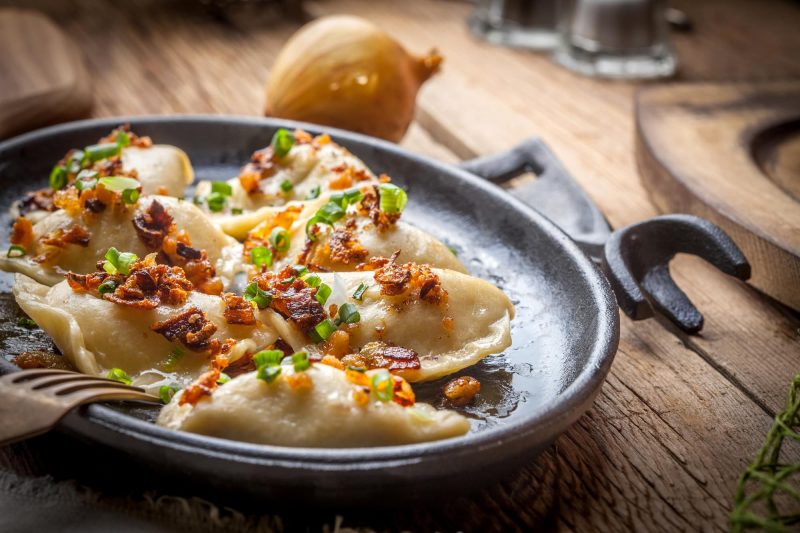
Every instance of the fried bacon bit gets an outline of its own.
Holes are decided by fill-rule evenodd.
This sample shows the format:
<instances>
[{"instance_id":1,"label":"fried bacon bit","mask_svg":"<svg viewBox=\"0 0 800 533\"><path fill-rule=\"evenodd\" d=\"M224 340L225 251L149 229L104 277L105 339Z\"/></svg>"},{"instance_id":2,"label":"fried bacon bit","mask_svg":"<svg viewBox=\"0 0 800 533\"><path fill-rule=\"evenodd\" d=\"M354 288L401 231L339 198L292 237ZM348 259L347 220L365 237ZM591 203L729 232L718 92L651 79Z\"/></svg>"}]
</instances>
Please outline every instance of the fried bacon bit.
<instances>
[{"instance_id":1,"label":"fried bacon bit","mask_svg":"<svg viewBox=\"0 0 800 533\"><path fill-rule=\"evenodd\" d=\"M108 135L98 140L98 143L116 143L119 132L123 131L128 134L130 141L130 145L141 148L147 148L152 146L152 139L148 136L141 137L131 131L130 124L123 124L115 129Z\"/></svg>"},{"instance_id":2,"label":"fried bacon bit","mask_svg":"<svg viewBox=\"0 0 800 533\"><path fill-rule=\"evenodd\" d=\"M321 364L327 365L336 368L340 370L344 370L345 368L344 364L339 359L334 356L330 355L325 355L320 361Z\"/></svg>"},{"instance_id":3,"label":"fried bacon bit","mask_svg":"<svg viewBox=\"0 0 800 533\"><path fill-rule=\"evenodd\" d=\"M378 179L380 183L390 183L391 181L391 177L386 174L381 174Z\"/></svg>"},{"instance_id":4,"label":"fried bacon bit","mask_svg":"<svg viewBox=\"0 0 800 533\"><path fill-rule=\"evenodd\" d=\"M353 171L351 167L344 165L344 168L340 170L331 169L340 172L339 175L329 181L329 188L335 190L341 190L349 188L353 186L354 179L353 178Z\"/></svg>"},{"instance_id":5,"label":"fried bacon bit","mask_svg":"<svg viewBox=\"0 0 800 533\"><path fill-rule=\"evenodd\" d=\"M325 354L329 354L339 358L341 358L350 352L350 336L348 332L341 330L337 330L330 335L323 345L323 350ZM335 317L335 312L330 315Z\"/></svg>"},{"instance_id":6,"label":"fried bacon bit","mask_svg":"<svg viewBox=\"0 0 800 533\"><path fill-rule=\"evenodd\" d=\"M30 220L24 217L18 217L15 221L12 228L10 238L10 243L21 246L27 250L29 250L34 240L33 224Z\"/></svg>"},{"instance_id":7,"label":"fried bacon bit","mask_svg":"<svg viewBox=\"0 0 800 533\"><path fill-rule=\"evenodd\" d=\"M154 309L161 304L172 305L181 305L186 302L189 293L193 288L191 282L187 280L182 269L161 264L146 266L141 261L134 264L130 273L122 284L118 285L114 291L103 296L107 300L117 304L143 309Z\"/></svg>"},{"instance_id":8,"label":"fried bacon bit","mask_svg":"<svg viewBox=\"0 0 800 533\"><path fill-rule=\"evenodd\" d=\"M248 262L251 257L251 253L252 249L259 246L270 247L269 236L274 228L280 227L289 231L298 218L304 206L292 205L285 208L276 214L274 218L259 225L249 232L243 247L243 255Z\"/></svg>"},{"instance_id":9,"label":"fried bacon bit","mask_svg":"<svg viewBox=\"0 0 800 533\"><path fill-rule=\"evenodd\" d=\"M53 202L55 190L47 188L26 193L25 197L18 203L19 214L23 216L34 211L42 211L51 212L57 209Z\"/></svg>"},{"instance_id":10,"label":"fried bacon bit","mask_svg":"<svg viewBox=\"0 0 800 533\"><path fill-rule=\"evenodd\" d=\"M443 393L451 405L458 406L464 406L473 401L481 386L478 380L469 376L460 376L449 381L443 388Z\"/></svg>"},{"instance_id":11,"label":"fried bacon bit","mask_svg":"<svg viewBox=\"0 0 800 533\"><path fill-rule=\"evenodd\" d=\"M308 286L305 282L299 279L293 279L287 284L287 280L295 277L291 267L286 267L279 273L265 272L254 278L261 289L271 293L273 297L270 306L284 317L292 322L302 331L307 334L318 324L326 319L325 311L316 298L317 288Z\"/></svg>"},{"instance_id":12,"label":"fried bacon bit","mask_svg":"<svg viewBox=\"0 0 800 533\"><path fill-rule=\"evenodd\" d=\"M407 407L411 406L415 404L415 394L411 386L406 380L399 376L393 376L393 401L398 404Z\"/></svg>"},{"instance_id":13,"label":"fried bacon bit","mask_svg":"<svg viewBox=\"0 0 800 533\"><path fill-rule=\"evenodd\" d=\"M330 257L331 261L347 264L359 263L365 259L369 253L367 249L363 247L354 235L352 228L339 226L330 235L328 241L330 248Z\"/></svg>"},{"instance_id":14,"label":"fried bacon bit","mask_svg":"<svg viewBox=\"0 0 800 533\"><path fill-rule=\"evenodd\" d=\"M271 146L265 148L254 152L251 157L251 161L240 169L239 180L241 185L248 194L253 194L260 191L259 182L271 176L275 173L276 167L274 159L274 152Z\"/></svg>"},{"instance_id":15,"label":"fried bacon bit","mask_svg":"<svg viewBox=\"0 0 800 533\"><path fill-rule=\"evenodd\" d=\"M351 394L354 402L357 406L362 407L366 406L369 402L370 398L370 390L368 387L360 386L353 389Z\"/></svg>"},{"instance_id":16,"label":"fried bacon bit","mask_svg":"<svg viewBox=\"0 0 800 533\"><path fill-rule=\"evenodd\" d=\"M203 374L192 384L184 390L179 401L179 405L189 404L193 406L197 404L202 398L212 395L213 391L217 388L219 379L222 371L217 368L213 368Z\"/></svg>"},{"instance_id":17,"label":"fried bacon bit","mask_svg":"<svg viewBox=\"0 0 800 533\"><path fill-rule=\"evenodd\" d=\"M171 234L164 237L161 246L162 251L166 258L167 262L181 267L185 273L186 277L198 292L215 295L221 294L223 287L222 281L216 275L216 270L212 265L206 251L191 247L191 241L188 234L184 229L175 234Z\"/></svg>"},{"instance_id":18,"label":"fried bacon bit","mask_svg":"<svg viewBox=\"0 0 800 533\"><path fill-rule=\"evenodd\" d=\"M84 247L88 246L91 236L90 232L83 226L78 224L73 224L65 231L63 227L40 238L40 240L43 244L60 248L63 248L70 244L75 244Z\"/></svg>"},{"instance_id":19,"label":"fried bacon bit","mask_svg":"<svg viewBox=\"0 0 800 533\"><path fill-rule=\"evenodd\" d=\"M368 368L368 364L365 358L359 354L348 354L341 358L341 363L347 367L366 369Z\"/></svg>"},{"instance_id":20,"label":"fried bacon bit","mask_svg":"<svg viewBox=\"0 0 800 533\"><path fill-rule=\"evenodd\" d=\"M132 222L139 239L151 250L159 250L165 237L174 230L173 217L168 213L160 202L153 200L145 213L141 213L133 218Z\"/></svg>"},{"instance_id":21,"label":"fried bacon bit","mask_svg":"<svg viewBox=\"0 0 800 533\"><path fill-rule=\"evenodd\" d=\"M385 368L391 371L402 370L415 370L420 368L420 363L418 355L415 351L402 347L389 345L381 341L377 341L366 344L361 350L359 355L363 357L369 369L380 368Z\"/></svg>"},{"instance_id":22,"label":"fried bacon bit","mask_svg":"<svg viewBox=\"0 0 800 533\"><path fill-rule=\"evenodd\" d=\"M384 231L393 226L399 219L402 213L395 213L391 214L385 212L380 209L380 190L378 186L374 186L372 189L365 192L364 197L359 204L357 213L362 216L368 216L379 231Z\"/></svg>"},{"instance_id":23,"label":"fried bacon bit","mask_svg":"<svg viewBox=\"0 0 800 533\"><path fill-rule=\"evenodd\" d=\"M314 144L320 146L330 144L332 141L329 135L327 134L321 134L314 138Z\"/></svg>"},{"instance_id":24,"label":"fried bacon bit","mask_svg":"<svg viewBox=\"0 0 800 533\"><path fill-rule=\"evenodd\" d=\"M294 372L296 373L286 375L285 380L288 386L295 391L300 392L305 392L311 389L313 384L311 378L307 372Z\"/></svg>"},{"instance_id":25,"label":"fried bacon bit","mask_svg":"<svg viewBox=\"0 0 800 533\"><path fill-rule=\"evenodd\" d=\"M35 350L23 352L14 358L13 363L24 370L40 368L48 369L75 370L75 369L66 357L51 352Z\"/></svg>"},{"instance_id":26,"label":"fried bacon bit","mask_svg":"<svg viewBox=\"0 0 800 533\"><path fill-rule=\"evenodd\" d=\"M312 142L313 138L309 133L299 129L295 129L294 134L296 144L307 144Z\"/></svg>"},{"instance_id":27,"label":"fried bacon bit","mask_svg":"<svg viewBox=\"0 0 800 533\"><path fill-rule=\"evenodd\" d=\"M191 350L199 352L206 351L214 352L219 350L220 342L210 337L217 331L217 326L206 318L205 313L196 307L192 307L187 310L170 317L166 320L157 322L151 325L151 330L162 335L168 340L172 342L178 341Z\"/></svg>"},{"instance_id":28,"label":"fried bacon bit","mask_svg":"<svg viewBox=\"0 0 800 533\"><path fill-rule=\"evenodd\" d=\"M225 293L222 297L225 303L224 317L229 324L254 325L256 322L253 307L250 303L246 301L240 296L230 293Z\"/></svg>"},{"instance_id":29,"label":"fried bacon bit","mask_svg":"<svg viewBox=\"0 0 800 533\"><path fill-rule=\"evenodd\" d=\"M410 262L400 266L395 263L400 251L396 251L390 259L380 257L373 257L365 264L358 265L357 270L375 270L374 278L377 283L381 285L381 294L392 296L399 295L409 291L410 297L417 298L433 304L441 304L447 302L447 291L442 287L440 278L428 266Z\"/></svg>"}]
</instances>

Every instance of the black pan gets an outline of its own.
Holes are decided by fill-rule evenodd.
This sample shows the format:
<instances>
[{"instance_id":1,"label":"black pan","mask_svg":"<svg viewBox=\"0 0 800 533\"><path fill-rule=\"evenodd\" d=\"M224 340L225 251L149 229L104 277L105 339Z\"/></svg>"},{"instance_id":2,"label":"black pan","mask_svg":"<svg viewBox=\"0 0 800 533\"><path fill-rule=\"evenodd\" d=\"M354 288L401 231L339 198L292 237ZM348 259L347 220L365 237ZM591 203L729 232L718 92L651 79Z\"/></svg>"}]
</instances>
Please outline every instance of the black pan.
<instances>
[{"instance_id":1,"label":"black pan","mask_svg":"<svg viewBox=\"0 0 800 533\"><path fill-rule=\"evenodd\" d=\"M324 128L338 142L352 151L376 172L385 172L408 191L410 201L404 218L453 246L471 273L495 283L509 295L516 307L511 348L461 373L475 376L483 383L479 403L462 411L473 420L473 430L464 437L423 444L375 448L341 449L311 449L255 445L166 430L152 424L155 408L117 404L94 404L67 415L58 429L75 437L118 451L121 456L164 472L165 478L193 484L199 493L220 492L243 493L285 501L302 495L304 502L347 503L387 501L451 489L474 489L532 460L588 409L605 379L618 345L619 317L615 297L604 275L570 238L553 223L501 189L465 171L404 150L392 144L356 134ZM35 131L0 144L0 207L3 227L9 227L8 206L25 191L45 186L50 168L69 148L90 144L120 123L129 122L136 132L185 149L191 159L198 179L228 179L254 150L266 145L277 127L301 127L315 134L323 131L320 127L277 120L204 116L149 118L118 118L77 122ZM13 310L6 305L2 338L5 359L0 358L0 374L17 369L8 361L20 351L48 341L13 325ZM415 387L420 399L438 403L442 381ZM0 284L7 304L11 276L3 273Z\"/></svg>"}]
</instances>

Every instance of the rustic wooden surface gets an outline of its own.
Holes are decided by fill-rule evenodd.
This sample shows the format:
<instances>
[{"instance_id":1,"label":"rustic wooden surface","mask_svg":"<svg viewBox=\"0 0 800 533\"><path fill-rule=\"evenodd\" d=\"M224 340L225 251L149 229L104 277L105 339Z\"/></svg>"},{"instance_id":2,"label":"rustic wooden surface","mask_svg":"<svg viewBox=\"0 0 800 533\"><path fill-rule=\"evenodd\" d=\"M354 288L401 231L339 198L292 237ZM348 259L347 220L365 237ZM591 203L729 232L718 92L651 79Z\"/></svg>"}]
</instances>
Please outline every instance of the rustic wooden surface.
<instances>
[{"instance_id":1,"label":"rustic wooden surface","mask_svg":"<svg viewBox=\"0 0 800 533\"><path fill-rule=\"evenodd\" d=\"M737 476L758 450L774 414L782 407L791 377L800 367L800 321L797 315L741 283L726 277L696 258L679 257L672 263L674 277L707 318L702 334L688 337L655 320L635 323L623 318L620 348L610 375L594 407L545 454L513 478L470 497L391 513L383 517L347 515L345 525L469 531L550 529L592 531L712 531L725 530ZM386 28L413 51L421 52L435 44L446 58L442 73L422 88L416 122L402 145L450 162L504 149L533 134L544 138L617 228L657 214L638 178L634 155L633 95L640 84L587 79L554 66L544 55L498 48L473 39L464 27L469 5L453 1L410 0L394 11L389 2L334 0L307 5L310 15L345 12L361 14ZM257 115L263 107L263 85L279 46L300 24L246 4L212 16L195 3L42 1L33 2L59 21L85 52L93 78L97 115L213 112ZM695 32L674 36L681 63L681 81L800 79L800 8L788 1L709 0L704 2L675 1L694 20ZM36 470L27 462L17 460L17 471Z\"/></svg>"},{"instance_id":2,"label":"rustic wooden surface","mask_svg":"<svg viewBox=\"0 0 800 533\"><path fill-rule=\"evenodd\" d=\"M64 32L46 16L35 11L15 8L0 9L0 116L0 139L34 128L58 122L86 116L91 108L92 98L91 84L79 50Z\"/></svg>"},{"instance_id":3,"label":"rustic wooden surface","mask_svg":"<svg viewBox=\"0 0 800 533\"><path fill-rule=\"evenodd\" d=\"M791 188L800 186L800 172L791 176L783 169L792 160L792 150L783 147L800 129L800 80L775 82L674 84L647 88L638 93L636 103L637 159L643 182L653 202L663 211L692 213L712 220L728 232L744 252L752 265L753 273L750 283L790 307L800 310L800 201L790 194ZM773 163L772 177L764 169L764 163Z\"/></svg>"}]
</instances>

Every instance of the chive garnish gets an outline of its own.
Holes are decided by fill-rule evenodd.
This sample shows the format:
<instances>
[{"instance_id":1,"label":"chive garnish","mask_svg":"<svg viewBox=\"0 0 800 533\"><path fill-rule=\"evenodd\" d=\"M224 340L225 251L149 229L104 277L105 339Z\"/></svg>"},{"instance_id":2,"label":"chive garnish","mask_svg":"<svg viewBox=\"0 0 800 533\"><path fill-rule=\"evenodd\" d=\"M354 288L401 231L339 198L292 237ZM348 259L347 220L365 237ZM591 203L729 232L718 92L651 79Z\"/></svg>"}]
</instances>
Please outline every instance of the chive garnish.
<instances>
[{"instance_id":1,"label":"chive garnish","mask_svg":"<svg viewBox=\"0 0 800 533\"><path fill-rule=\"evenodd\" d=\"M263 264L267 266L272 266L273 262L273 258L272 251L268 248L263 246L254 247L251 251L251 261L257 268L261 268Z\"/></svg>"},{"instance_id":2,"label":"chive garnish","mask_svg":"<svg viewBox=\"0 0 800 533\"><path fill-rule=\"evenodd\" d=\"M98 182L98 172L91 170L81 170L77 175L74 183L77 189L81 191L89 189L93 189L97 186Z\"/></svg>"},{"instance_id":3,"label":"chive garnish","mask_svg":"<svg viewBox=\"0 0 800 533\"><path fill-rule=\"evenodd\" d=\"M120 144L116 143L104 143L87 146L84 150L90 161L99 161L119 154L122 148Z\"/></svg>"},{"instance_id":4,"label":"chive garnish","mask_svg":"<svg viewBox=\"0 0 800 533\"><path fill-rule=\"evenodd\" d=\"M219 181L215 181L211 183L211 187L212 193L218 193L225 196L231 196L233 192L231 185L225 182Z\"/></svg>"},{"instance_id":5,"label":"chive garnish","mask_svg":"<svg viewBox=\"0 0 800 533\"><path fill-rule=\"evenodd\" d=\"M230 381L231 377L225 373L223 371L221 374L220 372L220 377L218 378L217 383L218 385L222 385Z\"/></svg>"},{"instance_id":6,"label":"chive garnish","mask_svg":"<svg viewBox=\"0 0 800 533\"><path fill-rule=\"evenodd\" d=\"M167 357L163 365L166 370L171 371L176 363L185 355L185 350L179 346L175 346L170 352Z\"/></svg>"},{"instance_id":7,"label":"chive garnish","mask_svg":"<svg viewBox=\"0 0 800 533\"><path fill-rule=\"evenodd\" d=\"M247 286L243 296L246 301L255 303L259 309L265 309L272 303L272 295L269 293L261 289L256 282L252 282Z\"/></svg>"},{"instance_id":8,"label":"chive garnish","mask_svg":"<svg viewBox=\"0 0 800 533\"><path fill-rule=\"evenodd\" d=\"M307 274L308 273L308 269L305 265L297 264L296 264L292 266L293 273L294 272L296 277L300 277L301 278Z\"/></svg>"},{"instance_id":9,"label":"chive garnish","mask_svg":"<svg viewBox=\"0 0 800 533\"><path fill-rule=\"evenodd\" d=\"M118 285L117 281L113 279L108 279L101 283L98 288L98 291L101 295L113 292L115 291Z\"/></svg>"},{"instance_id":10,"label":"chive garnish","mask_svg":"<svg viewBox=\"0 0 800 533\"><path fill-rule=\"evenodd\" d=\"M318 343L326 340L336 331L337 327L330 319L326 319L321 322L315 326L313 331L311 332L311 336L314 341Z\"/></svg>"},{"instance_id":11,"label":"chive garnish","mask_svg":"<svg viewBox=\"0 0 800 533\"><path fill-rule=\"evenodd\" d=\"M159 397L163 404L167 404L171 401L176 392L180 390L179 386L175 384L170 384L168 385L162 385L159 389Z\"/></svg>"},{"instance_id":12,"label":"chive garnish","mask_svg":"<svg viewBox=\"0 0 800 533\"><path fill-rule=\"evenodd\" d=\"M108 177L103 177L99 179L99 183L102 185L108 190L115 192L122 192L129 189L138 189L141 187L141 183L137 180L129 177L117 176L110 176Z\"/></svg>"},{"instance_id":13,"label":"chive garnish","mask_svg":"<svg viewBox=\"0 0 800 533\"><path fill-rule=\"evenodd\" d=\"M106 260L103 265L104 270L111 275L118 273L125 275L130 274L130 267L138 260L138 256L135 254L127 252L120 252L114 247L110 247L105 256Z\"/></svg>"},{"instance_id":14,"label":"chive garnish","mask_svg":"<svg viewBox=\"0 0 800 533\"><path fill-rule=\"evenodd\" d=\"M29 317L20 317L17 322L17 326L22 327L29 329L33 329L38 327L37 323Z\"/></svg>"},{"instance_id":15,"label":"chive garnish","mask_svg":"<svg viewBox=\"0 0 800 533\"><path fill-rule=\"evenodd\" d=\"M353 294L352 298L358 301L362 301L364 293L368 288L368 287L364 282L360 283L356 290Z\"/></svg>"},{"instance_id":16,"label":"chive garnish","mask_svg":"<svg viewBox=\"0 0 800 533\"><path fill-rule=\"evenodd\" d=\"M319 303L324 306L328 299L332 291L331 287L324 283L321 283L317 289L316 298Z\"/></svg>"},{"instance_id":17,"label":"chive garnish","mask_svg":"<svg viewBox=\"0 0 800 533\"><path fill-rule=\"evenodd\" d=\"M264 350L255 354L252 358L256 366L256 367L269 366L275 366L279 365L284 356L283 352L279 350Z\"/></svg>"},{"instance_id":18,"label":"chive garnish","mask_svg":"<svg viewBox=\"0 0 800 533\"><path fill-rule=\"evenodd\" d=\"M303 277L303 281L310 287L318 287L321 283L321 278L316 274L309 274Z\"/></svg>"},{"instance_id":19,"label":"chive garnish","mask_svg":"<svg viewBox=\"0 0 800 533\"><path fill-rule=\"evenodd\" d=\"M380 210L390 214L398 214L402 212L407 203L407 195L405 191L398 186L388 183L379 185L380 195Z\"/></svg>"},{"instance_id":20,"label":"chive garnish","mask_svg":"<svg viewBox=\"0 0 800 533\"><path fill-rule=\"evenodd\" d=\"M279 226L272 229L269 237L269 241L273 248L278 252L285 252L289 250L291 241L288 231Z\"/></svg>"},{"instance_id":21,"label":"chive garnish","mask_svg":"<svg viewBox=\"0 0 800 533\"><path fill-rule=\"evenodd\" d=\"M7 256L9 258L17 258L25 256L27 253L25 248L19 245L13 244L8 247Z\"/></svg>"},{"instance_id":22,"label":"chive garnish","mask_svg":"<svg viewBox=\"0 0 800 533\"><path fill-rule=\"evenodd\" d=\"M243 209L242 208L234 207L232 208L231 209L231 213L234 215L240 215L243 213Z\"/></svg>"},{"instance_id":23,"label":"chive garnish","mask_svg":"<svg viewBox=\"0 0 800 533\"><path fill-rule=\"evenodd\" d=\"M64 166L56 165L52 170L49 177L49 182L50 186L53 190L57 190L61 189L66 186L68 181L67 172L66 168Z\"/></svg>"},{"instance_id":24,"label":"chive garnish","mask_svg":"<svg viewBox=\"0 0 800 533\"><path fill-rule=\"evenodd\" d=\"M286 193L290 192L293 188L293 186L292 182L287 179L285 179L285 180L281 182L280 187L283 192Z\"/></svg>"},{"instance_id":25,"label":"chive garnish","mask_svg":"<svg viewBox=\"0 0 800 533\"><path fill-rule=\"evenodd\" d=\"M306 198L306 200L312 200L318 198L320 195L320 186L314 186L309 192Z\"/></svg>"},{"instance_id":26,"label":"chive garnish","mask_svg":"<svg viewBox=\"0 0 800 533\"><path fill-rule=\"evenodd\" d=\"M122 196L122 201L126 204L134 204L138 201L140 194L137 189L125 189L122 193L121 198Z\"/></svg>"},{"instance_id":27,"label":"chive garnish","mask_svg":"<svg viewBox=\"0 0 800 533\"><path fill-rule=\"evenodd\" d=\"M280 366L263 366L258 369L257 374L257 378L266 381L267 383L271 383L280 376L282 370Z\"/></svg>"},{"instance_id":28,"label":"chive garnish","mask_svg":"<svg viewBox=\"0 0 800 533\"><path fill-rule=\"evenodd\" d=\"M295 143L295 138L293 134L284 128L279 128L272 137L271 144L275 156L281 158L286 156L294 145Z\"/></svg>"},{"instance_id":29,"label":"chive garnish","mask_svg":"<svg viewBox=\"0 0 800 533\"><path fill-rule=\"evenodd\" d=\"M295 372L301 372L306 370L310 368L310 364L309 353L302 351L293 353L291 356L291 360L293 364Z\"/></svg>"},{"instance_id":30,"label":"chive garnish","mask_svg":"<svg viewBox=\"0 0 800 533\"><path fill-rule=\"evenodd\" d=\"M222 211L225 207L227 203L227 196L218 192L211 192L206 198L206 200L209 210L213 212L218 212Z\"/></svg>"},{"instance_id":31,"label":"chive garnish","mask_svg":"<svg viewBox=\"0 0 800 533\"><path fill-rule=\"evenodd\" d=\"M357 309L355 305L350 303L344 303L339 309L337 323L342 324L349 324L356 323L360 321L360 314Z\"/></svg>"},{"instance_id":32,"label":"chive garnish","mask_svg":"<svg viewBox=\"0 0 800 533\"><path fill-rule=\"evenodd\" d=\"M113 368L107 373L106 377L109 379L121 382L127 385L131 385L132 381L131 379L125 371L119 368Z\"/></svg>"},{"instance_id":33,"label":"chive garnish","mask_svg":"<svg viewBox=\"0 0 800 533\"><path fill-rule=\"evenodd\" d=\"M377 399L383 402L391 401L393 397L393 378L387 369L381 369L372 376L371 384L373 393Z\"/></svg>"}]
</instances>

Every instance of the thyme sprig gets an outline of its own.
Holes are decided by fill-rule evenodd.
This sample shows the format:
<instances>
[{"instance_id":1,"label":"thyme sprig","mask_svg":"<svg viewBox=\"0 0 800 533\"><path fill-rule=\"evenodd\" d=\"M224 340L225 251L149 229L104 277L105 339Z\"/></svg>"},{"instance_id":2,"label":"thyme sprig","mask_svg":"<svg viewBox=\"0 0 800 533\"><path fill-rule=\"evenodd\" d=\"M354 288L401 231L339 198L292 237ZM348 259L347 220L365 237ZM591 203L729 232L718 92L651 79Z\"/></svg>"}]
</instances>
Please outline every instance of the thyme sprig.
<instances>
[{"instance_id":1,"label":"thyme sprig","mask_svg":"<svg viewBox=\"0 0 800 533\"><path fill-rule=\"evenodd\" d=\"M792 382L785 410L777 415L762 447L753 463L745 470L739 479L734 501L734 508L731 514L731 531L741 532L747 529L759 529L775 533L789 531L790 527L800 525L800 463L784 463L781 459L781 452L786 450L792 443L800 444L800 374L796 374Z\"/></svg>"}]
</instances>

